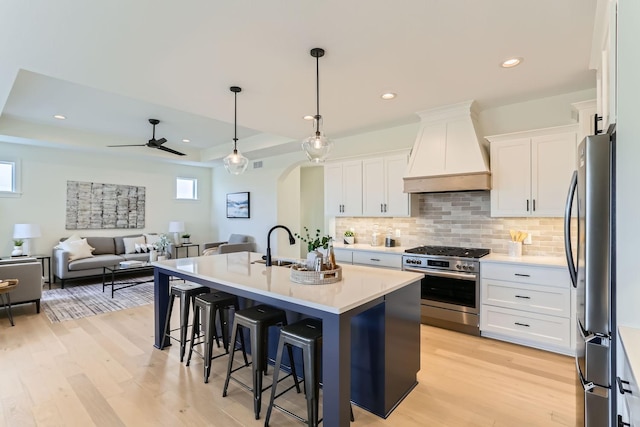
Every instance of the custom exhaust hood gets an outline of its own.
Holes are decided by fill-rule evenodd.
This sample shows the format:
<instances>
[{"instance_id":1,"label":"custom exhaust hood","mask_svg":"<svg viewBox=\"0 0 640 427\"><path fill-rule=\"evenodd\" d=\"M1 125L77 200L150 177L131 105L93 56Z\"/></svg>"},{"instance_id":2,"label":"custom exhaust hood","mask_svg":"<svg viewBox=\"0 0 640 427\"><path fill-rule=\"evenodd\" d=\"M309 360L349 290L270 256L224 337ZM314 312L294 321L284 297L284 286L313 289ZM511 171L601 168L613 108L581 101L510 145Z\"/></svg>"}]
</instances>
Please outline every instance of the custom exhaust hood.
<instances>
[{"instance_id":1,"label":"custom exhaust hood","mask_svg":"<svg viewBox=\"0 0 640 427\"><path fill-rule=\"evenodd\" d=\"M478 133L476 105L473 100L461 103L418 112L421 122L417 138L412 150L404 182L404 193L452 192L457 191L488 190L492 187L489 165L488 144Z\"/></svg>"}]
</instances>

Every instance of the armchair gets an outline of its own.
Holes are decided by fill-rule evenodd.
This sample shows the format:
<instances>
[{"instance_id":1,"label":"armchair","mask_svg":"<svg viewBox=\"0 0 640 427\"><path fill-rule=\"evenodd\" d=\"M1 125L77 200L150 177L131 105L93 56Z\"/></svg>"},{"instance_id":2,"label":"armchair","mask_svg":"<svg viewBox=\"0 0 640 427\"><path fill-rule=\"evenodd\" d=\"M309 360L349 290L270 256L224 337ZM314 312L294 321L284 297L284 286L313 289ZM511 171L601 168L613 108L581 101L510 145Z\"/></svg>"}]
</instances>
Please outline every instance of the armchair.
<instances>
[{"instance_id":1,"label":"armchair","mask_svg":"<svg viewBox=\"0 0 640 427\"><path fill-rule=\"evenodd\" d=\"M205 243L202 253L203 256L208 255L222 254L226 253L248 251L255 251L255 244L250 236L238 234L230 234L228 241L209 243Z\"/></svg>"},{"instance_id":2,"label":"armchair","mask_svg":"<svg viewBox=\"0 0 640 427\"><path fill-rule=\"evenodd\" d=\"M19 284L11 293L11 301L12 305L34 302L36 306L36 312L40 313L40 303L44 279L42 276L42 267L40 262L34 258L19 258L13 259L0 260L0 279L19 279Z\"/></svg>"}]
</instances>

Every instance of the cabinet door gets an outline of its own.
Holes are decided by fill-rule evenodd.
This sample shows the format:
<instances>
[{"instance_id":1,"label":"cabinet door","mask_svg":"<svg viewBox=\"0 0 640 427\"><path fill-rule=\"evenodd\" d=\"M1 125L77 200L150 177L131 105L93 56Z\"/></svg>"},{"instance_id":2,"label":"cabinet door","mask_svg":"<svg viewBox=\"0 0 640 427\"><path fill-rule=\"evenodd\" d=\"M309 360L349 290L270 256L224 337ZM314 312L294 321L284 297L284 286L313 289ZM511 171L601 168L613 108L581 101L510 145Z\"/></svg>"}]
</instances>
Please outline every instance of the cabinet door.
<instances>
[{"instance_id":1,"label":"cabinet door","mask_svg":"<svg viewBox=\"0 0 640 427\"><path fill-rule=\"evenodd\" d=\"M491 195L491 216L530 216L531 169L530 158L530 138L515 138L508 140L491 143L492 186Z\"/></svg>"},{"instance_id":2,"label":"cabinet door","mask_svg":"<svg viewBox=\"0 0 640 427\"><path fill-rule=\"evenodd\" d=\"M351 161L342 164L342 201L343 209L341 215L344 216L362 216L362 193L363 189L362 184L362 161Z\"/></svg>"},{"instance_id":3,"label":"cabinet door","mask_svg":"<svg viewBox=\"0 0 640 427\"><path fill-rule=\"evenodd\" d=\"M385 215L390 216L407 216L410 214L409 209L409 194L403 191L404 187L403 178L405 176L408 160L408 155L399 155L395 156L390 156L385 158L384 171L384 176L386 177L385 188L386 198Z\"/></svg>"},{"instance_id":4,"label":"cabinet door","mask_svg":"<svg viewBox=\"0 0 640 427\"><path fill-rule=\"evenodd\" d=\"M383 158L377 158L373 159L367 159L362 162L363 180L363 214L366 216L380 216L384 215L384 206L386 202L385 191L384 162Z\"/></svg>"},{"instance_id":5,"label":"cabinet door","mask_svg":"<svg viewBox=\"0 0 640 427\"><path fill-rule=\"evenodd\" d=\"M531 147L532 178L531 215L541 217L563 217L564 209L568 190L572 174L576 167L576 157L577 145L575 132L558 134L532 138Z\"/></svg>"},{"instance_id":6,"label":"cabinet door","mask_svg":"<svg viewBox=\"0 0 640 427\"><path fill-rule=\"evenodd\" d=\"M343 182L342 174L343 168L341 163L324 164L324 181L325 203L325 213L329 216L338 216L342 215L342 209L343 189L342 180Z\"/></svg>"}]
</instances>

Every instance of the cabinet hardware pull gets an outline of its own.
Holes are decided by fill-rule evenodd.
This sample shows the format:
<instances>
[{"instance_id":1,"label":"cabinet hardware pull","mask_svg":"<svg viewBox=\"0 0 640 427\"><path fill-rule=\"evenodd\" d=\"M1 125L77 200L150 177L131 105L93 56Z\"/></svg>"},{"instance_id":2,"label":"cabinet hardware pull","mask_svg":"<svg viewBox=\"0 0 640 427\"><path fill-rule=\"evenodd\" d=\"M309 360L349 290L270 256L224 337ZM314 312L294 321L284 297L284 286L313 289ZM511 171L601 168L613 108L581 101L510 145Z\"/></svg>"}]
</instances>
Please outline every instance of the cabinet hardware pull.
<instances>
[{"instance_id":1,"label":"cabinet hardware pull","mask_svg":"<svg viewBox=\"0 0 640 427\"><path fill-rule=\"evenodd\" d=\"M602 121L603 117L596 114L594 116L594 134L597 134L595 135L602 133L602 130L599 130L598 127L598 121Z\"/></svg>"},{"instance_id":2,"label":"cabinet hardware pull","mask_svg":"<svg viewBox=\"0 0 640 427\"><path fill-rule=\"evenodd\" d=\"M531 277L529 276L531 275L527 274L514 273L515 276L524 277Z\"/></svg>"},{"instance_id":3,"label":"cabinet hardware pull","mask_svg":"<svg viewBox=\"0 0 640 427\"><path fill-rule=\"evenodd\" d=\"M629 385L629 381L622 380L620 377L616 377L616 380L620 394L626 394L624 393L632 394L632 392L630 389L626 389L625 390L624 385Z\"/></svg>"},{"instance_id":4,"label":"cabinet hardware pull","mask_svg":"<svg viewBox=\"0 0 640 427\"><path fill-rule=\"evenodd\" d=\"M516 298L529 299L531 298L529 296L515 295Z\"/></svg>"},{"instance_id":5,"label":"cabinet hardware pull","mask_svg":"<svg viewBox=\"0 0 640 427\"><path fill-rule=\"evenodd\" d=\"M383 206L382 202L380 206L380 211L383 212L384 212Z\"/></svg>"},{"instance_id":6,"label":"cabinet hardware pull","mask_svg":"<svg viewBox=\"0 0 640 427\"><path fill-rule=\"evenodd\" d=\"M529 209L529 201L527 198L526 203L526 210L528 213Z\"/></svg>"},{"instance_id":7,"label":"cabinet hardware pull","mask_svg":"<svg viewBox=\"0 0 640 427\"><path fill-rule=\"evenodd\" d=\"M617 425L618 427L631 426L631 424L623 421L622 419L622 415L618 415L617 420Z\"/></svg>"},{"instance_id":8,"label":"cabinet hardware pull","mask_svg":"<svg viewBox=\"0 0 640 427\"><path fill-rule=\"evenodd\" d=\"M379 262L380 260L381 259L374 258L370 258L371 261L374 261Z\"/></svg>"},{"instance_id":9,"label":"cabinet hardware pull","mask_svg":"<svg viewBox=\"0 0 640 427\"><path fill-rule=\"evenodd\" d=\"M522 323L516 322L515 321L515 325L527 327L530 327L530 325Z\"/></svg>"},{"instance_id":10,"label":"cabinet hardware pull","mask_svg":"<svg viewBox=\"0 0 640 427\"><path fill-rule=\"evenodd\" d=\"M384 211L386 214L387 210L387 205L385 202L384 207Z\"/></svg>"},{"instance_id":11,"label":"cabinet hardware pull","mask_svg":"<svg viewBox=\"0 0 640 427\"><path fill-rule=\"evenodd\" d=\"M536 209L536 202L534 198L532 204L533 209L534 213Z\"/></svg>"}]
</instances>

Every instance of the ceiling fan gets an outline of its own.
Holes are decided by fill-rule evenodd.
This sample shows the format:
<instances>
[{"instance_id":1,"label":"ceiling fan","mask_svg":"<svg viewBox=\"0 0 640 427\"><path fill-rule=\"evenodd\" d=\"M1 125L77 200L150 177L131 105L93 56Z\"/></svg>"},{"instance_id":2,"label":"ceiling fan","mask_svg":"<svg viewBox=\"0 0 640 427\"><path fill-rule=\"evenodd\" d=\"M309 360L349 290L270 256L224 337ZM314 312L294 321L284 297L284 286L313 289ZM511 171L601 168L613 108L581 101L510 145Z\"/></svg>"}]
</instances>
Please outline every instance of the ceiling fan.
<instances>
[{"instance_id":1,"label":"ceiling fan","mask_svg":"<svg viewBox=\"0 0 640 427\"><path fill-rule=\"evenodd\" d=\"M121 145L111 145L107 147L118 147L141 146L145 146L158 149L164 151L180 156L184 156L185 154L169 148L162 145L168 141L164 138L156 139L155 136L155 126L161 122L157 119L149 119L149 123L151 123L153 127L153 131L152 138L145 144Z\"/></svg>"}]
</instances>

